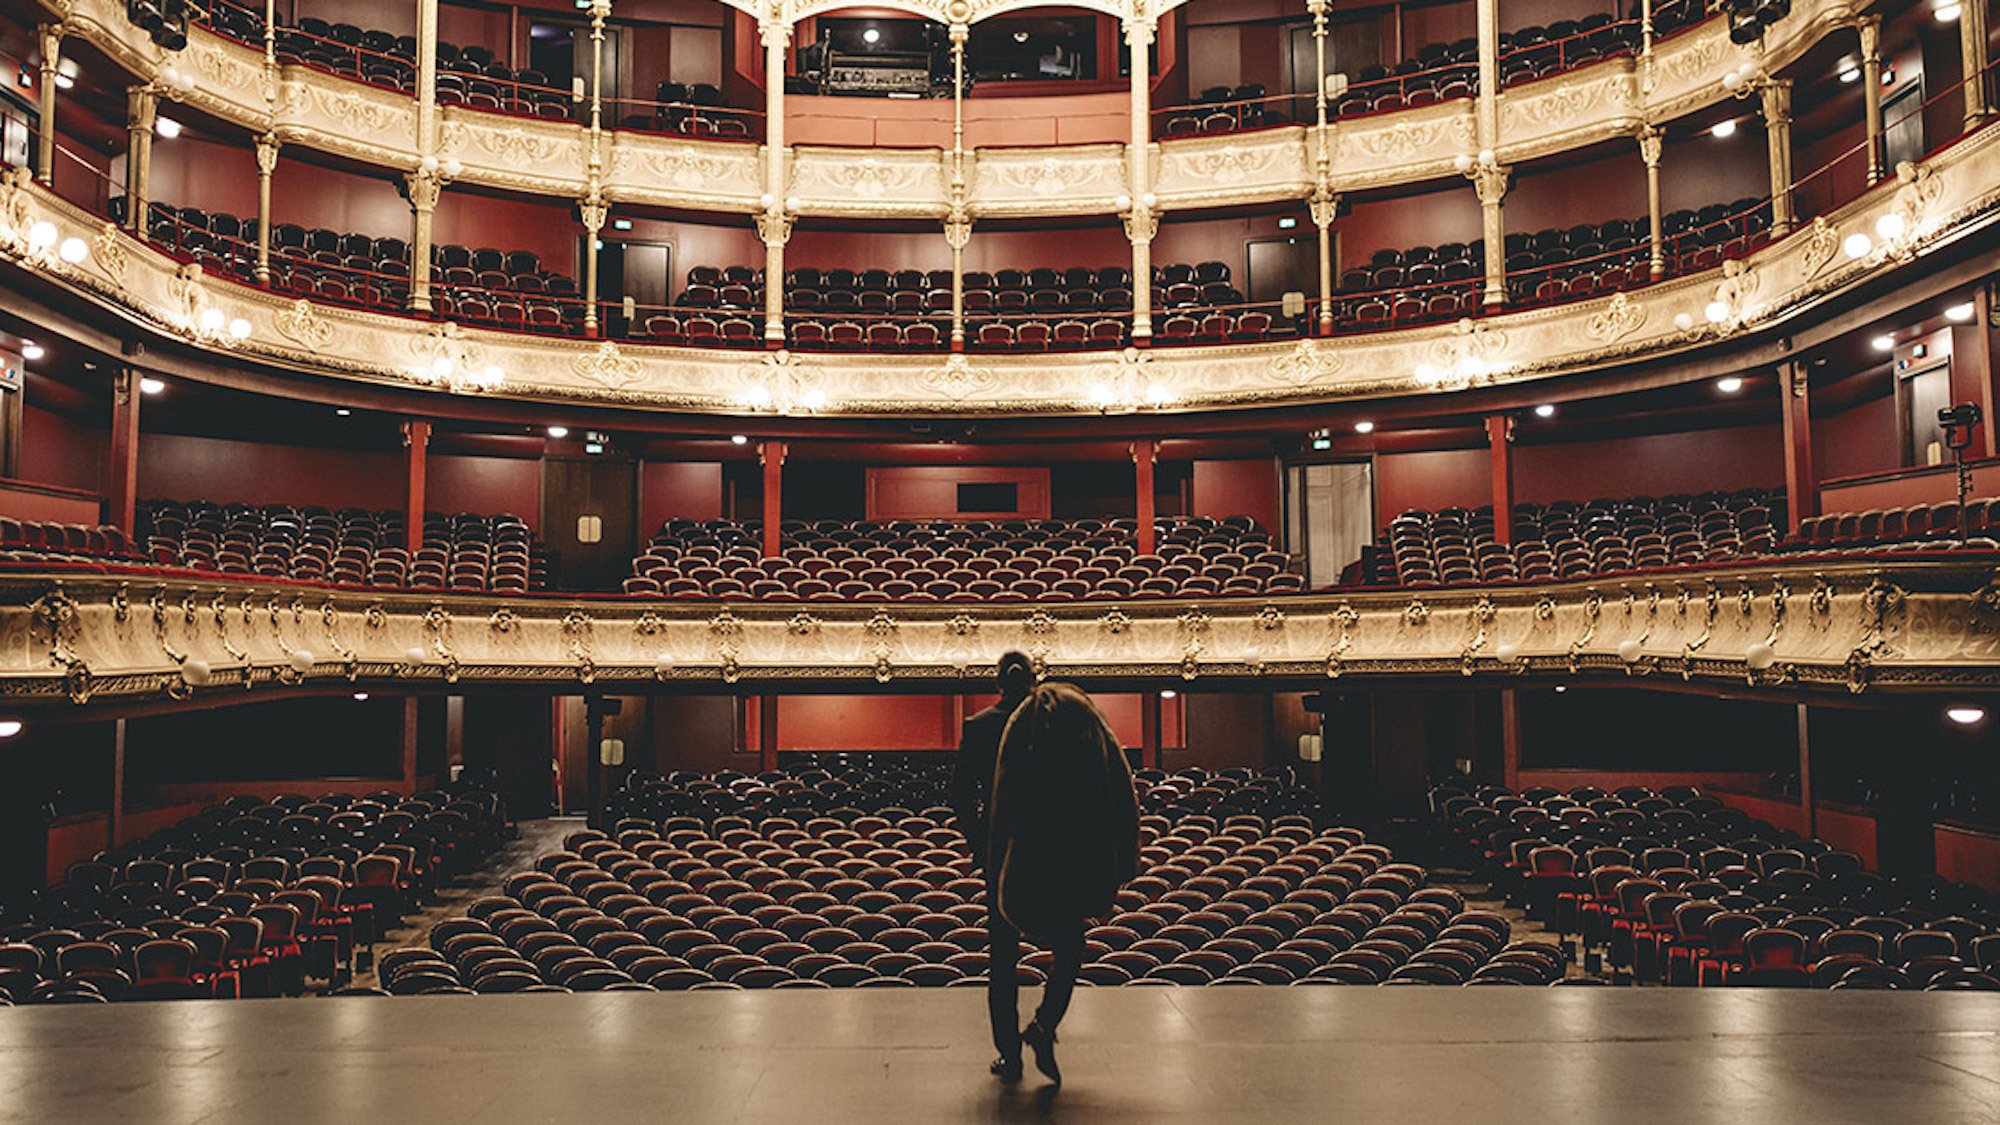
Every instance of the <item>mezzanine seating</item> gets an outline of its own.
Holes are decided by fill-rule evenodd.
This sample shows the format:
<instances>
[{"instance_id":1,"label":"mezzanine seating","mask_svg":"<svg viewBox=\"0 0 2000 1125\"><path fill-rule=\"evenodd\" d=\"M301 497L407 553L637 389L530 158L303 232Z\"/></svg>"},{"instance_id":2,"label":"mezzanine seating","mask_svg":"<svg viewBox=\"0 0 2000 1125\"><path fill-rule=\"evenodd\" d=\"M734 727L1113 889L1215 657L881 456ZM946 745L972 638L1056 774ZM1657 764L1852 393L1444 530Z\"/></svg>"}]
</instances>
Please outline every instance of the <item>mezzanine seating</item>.
<instances>
[{"instance_id":1,"label":"mezzanine seating","mask_svg":"<svg viewBox=\"0 0 2000 1125\"><path fill-rule=\"evenodd\" d=\"M29 521L0 517L0 559L11 561L28 561L143 562L146 556L136 551L119 528L109 525L84 525L55 522Z\"/></svg>"},{"instance_id":2,"label":"mezzanine seating","mask_svg":"<svg viewBox=\"0 0 2000 1125\"><path fill-rule=\"evenodd\" d=\"M1245 516L1219 520L1190 517L1159 521L1154 553L1140 556L1134 548L1132 520L1054 520L889 522L790 521L782 528L780 556L761 558L758 525L724 521L673 520L662 528L625 582L626 593L673 597L740 597L828 601L873 600L1014 602L1047 599L1254 595L1302 590L1305 584L1286 555L1271 548L1267 535Z\"/></svg>"},{"instance_id":3,"label":"mezzanine seating","mask_svg":"<svg viewBox=\"0 0 2000 1125\"><path fill-rule=\"evenodd\" d=\"M1782 491L1750 489L1739 492L1517 505L1511 545L1495 540L1491 508L1406 512L1393 519L1382 540L1368 549L1349 577L1378 584L1426 586L1559 580L1620 571L1690 564L1768 553L1774 549L1784 502Z\"/></svg>"},{"instance_id":4,"label":"mezzanine seating","mask_svg":"<svg viewBox=\"0 0 2000 1125\"><path fill-rule=\"evenodd\" d=\"M390 927L446 879L473 868L497 847L506 826L497 800L490 792L469 789L402 796L387 790L360 798L345 794L231 798L170 828L71 866L63 881L40 893L23 916L5 919L0 934L0 1001L12 1003L93 1003L118 1000L297 995L312 977L335 985Z\"/></svg>"},{"instance_id":5,"label":"mezzanine seating","mask_svg":"<svg viewBox=\"0 0 2000 1125\"><path fill-rule=\"evenodd\" d=\"M399 512L269 505L261 506L150 500L139 505L139 535L154 562L164 565L346 584L473 592L519 592L548 588L548 554L519 516L426 513L422 547L414 553L405 550L403 515Z\"/></svg>"},{"instance_id":6,"label":"mezzanine seating","mask_svg":"<svg viewBox=\"0 0 2000 1125\"><path fill-rule=\"evenodd\" d=\"M1499 787L1440 786L1431 797L1439 828L1463 859L1564 935L1574 934L1637 982L1673 985L2000 990L2000 903L1980 889L1933 878L1892 879L1864 870L1860 857L1757 820L1691 787L1556 790L1544 788L1515 793Z\"/></svg>"},{"instance_id":7,"label":"mezzanine seating","mask_svg":"<svg viewBox=\"0 0 2000 1125\"><path fill-rule=\"evenodd\" d=\"M1887 509L1874 509L1812 517L1802 521L1796 534L1779 545L1780 550L1821 553L1927 550L1957 547L1991 550L2000 545L2000 499L1971 499L1963 507L1955 501Z\"/></svg>"},{"instance_id":8,"label":"mezzanine seating","mask_svg":"<svg viewBox=\"0 0 2000 1125\"><path fill-rule=\"evenodd\" d=\"M611 832L580 831L468 913L434 927L428 948L384 954L384 979L395 993L652 990L855 987L978 986L986 981L985 886L947 809L933 804L949 782L945 755L838 755L760 776L684 774L658 781L690 810L660 818L627 815ZM1309 807L1312 796L1285 771L1141 772L1141 874L1119 893L1116 914L1088 930L1082 981L1090 985L1434 983L1551 982L1564 971L1560 952L1546 945L1508 945L1509 925L1501 916L1468 910L1450 889L1425 886L1427 874L1351 828L1316 828L1312 816L1275 809ZM1022 959L1021 979L1038 984L1052 959L1045 950Z\"/></svg>"}]
</instances>

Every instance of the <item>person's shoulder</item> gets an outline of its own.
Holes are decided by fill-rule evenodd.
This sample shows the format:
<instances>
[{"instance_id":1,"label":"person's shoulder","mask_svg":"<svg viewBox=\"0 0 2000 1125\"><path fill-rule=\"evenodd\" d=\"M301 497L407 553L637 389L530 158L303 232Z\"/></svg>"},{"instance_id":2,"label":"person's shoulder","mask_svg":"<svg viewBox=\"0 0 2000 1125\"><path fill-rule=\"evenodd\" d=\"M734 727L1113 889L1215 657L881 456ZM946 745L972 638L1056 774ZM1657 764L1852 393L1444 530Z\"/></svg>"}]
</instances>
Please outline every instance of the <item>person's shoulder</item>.
<instances>
[{"instance_id":1,"label":"person's shoulder","mask_svg":"<svg viewBox=\"0 0 2000 1125\"><path fill-rule=\"evenodd\" d=\"M1011 715L1013 709L1002 703L996 703L968 717L965 721L967 725L977 724L981 725L996 724L1003 724Z\"/></svg>"}]
</instances>

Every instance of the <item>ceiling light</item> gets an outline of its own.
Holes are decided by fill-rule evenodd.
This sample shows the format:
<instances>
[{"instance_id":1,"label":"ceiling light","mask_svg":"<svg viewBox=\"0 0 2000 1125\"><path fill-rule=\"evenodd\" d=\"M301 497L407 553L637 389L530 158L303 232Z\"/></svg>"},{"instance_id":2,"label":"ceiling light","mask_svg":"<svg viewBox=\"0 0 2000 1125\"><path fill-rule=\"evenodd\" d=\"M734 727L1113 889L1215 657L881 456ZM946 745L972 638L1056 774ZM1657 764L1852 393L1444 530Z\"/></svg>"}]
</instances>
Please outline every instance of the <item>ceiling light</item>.
<instances>
[{"instance_id":1,"label":"ceiling light","mask_svg":"<svg viewBox=\"0 0 2000 1125\"><path fill-rule=\"evenodd\" d=\"M66 74L58 73L55 79L55 84L59 90L68 90L74 87L74 79Z\"/></svg>"},{"instance_id":2,"label":"ceiling light","mask_svg":"<svg viewBox=\"0 0 2000 1125\"><path fill-rule=\"evenodd\" d=\"M156 395L164 391L166 385L163 380L151 377L142 377L140 381L140 389L143 394Z\"/></svg>"},{"instance_id":3,"label":"ceiling light","mask_svg":"<svg viewBox=\"0 0 2000 1125\"><path fill-rule=\"evenodd\" d=\"M1735 119L1731 118L1717 122L1710 130L1712 136L1718 139L1725 139L1734 135L1737 130L1737 123Z\"/></svg>"},{"instance_id":4,"label":"ceiling light","mask_svg":"<svg viewBox=\"0 0 2000 1125\"><path fill-rule=\"evenodd\" d=\"M24 728L24 722L18 719L0 719L0 739L10 739L19 735Z\"/></svg>"},{"instance_id":5,"label":"ceiling light","mask_svg":"<svg viewBox=\"0 0 2000 1125\"><path fill-rule=\"evenodd\" d=\"M1539 404L1534 409L1535 416L1545 419L1553 417L1556 412L1556 407L1552 404Z\"/></svg>"},{"instance_id":6,"label":"ceiling light","mask_svg":"<svg viewBox=\"0 0 2000 1125\"><path fill-rule=\"evenodd\" d=\"M46 353L45 348L38 344L31 341L24 341L21 348L21 354L26 361L37 361L43 358Z\"/></svg>"},{"instance_id":7,"label":"ceiling light","mask_svg":"<svg viewBox=\"0 0 2000 1125\"><path fill-rule=\"evenodd\" d=\"M1160 699L1165 700L1170 700L1177 697L1177 692L1173 689L1161 689L1158 694Z\"/></svg>"},{"instance_id":8,"label":"ceiling light","mask_svg":"<svg viewBox=\"0 0 2000 1125\"><path fill-rule=\"evenodd\" d=\"M366 692L355 692L352 697L356 702L365 701L369 698L369 694Z\"/></svg>"},{"instance_id":9,"label":"ceiling light","mask_svg":"<svg viewBox=\"0 0 2000 1125\"><path fill-rule=\"evenodd\" d=\"M1942 22L1953 22L1961 17L1961 5L1957 3L1948 3L1935 9L1934 14L1937 21Z\"/></svg>"},{"instance_id":10,"label":"ceiling light","mask_svg":"<svg viewBox=\"0 0 2000 1125\"><path fill-rule=\"evenodd\" d=\"M1564 693L1568 690L1566 685L1559 684L1554 687L1554 692L1559 694Z\"/></svg>"},{"instance_id":11,"label":"ceiling light","mask_svg":"<svg viewBox=\"0 0 2000 1125\"><path fill-rule=\"evenodd\" d=\"M740 446L748 444L748 439L746 435L740 434L736 434L731 436L730 440L732 444Z\"/></svg>"},{"instance_id":12,"label":"ceiling light","mask_svg":"<svg viewBox=\"0 0 2000 1125\"><path fill-rule=\"evenodd\" d=\"M1892 351L1895 346L1895 340L1893 336L1884 334L1874 337L1871 341L1871 345L1876 351L1887 352Z\"/></svg>"},{"instance_id":13,"label":"ceiling light","mask_svg":"<svg viewBox=\"0 0 2000 1125\"><path fill-rule=\"evenodd\" d=\"M1839 80L1843 83L1851 84L1859 79L1861 73L1859 69L1850 65L1839 73Z\"/></svg>"},{"instance_id":14,"label":"ceiling light","mask_svg":"<svg viewBox=\"0 0 2000 1125\"><path fill-rule=\"evenodd\" d=\"M180 136L183 130L182 124L170 117L160 116L156 119L155 130L157 135L164 139L172 140Z\"/></svg>"},{"instance_id":15,"label":"ceiling light","mask_svg":"<svg viewBox=\"0 0 2000 1125\"><path fill-rule=\"evenodd\" d=\"M1363 420L1354 424L1354 431L1361 434L1368 434L1373 432L1375 428L1375 422Z\"/></svg>"},{"instance_id":16,"label":"ceiling light","mask_svg":"<svg viewBox=\"0 0 2000 1125\"><path fill-rule=\"evenodd\" d=\"M348 417L352 415L352 411L348 408L337 408L335 412L338 417Z\"/></svg>"},{"instance_id":17,"label":"ceiling light","mask_svg":"<svg viewBox=\"0 0 2000 1125\"><path fill-rule=\"evenodd\" d=\"M1947 718L1954 723L1963 726L1973 725L1982 722L1986 716L1984 709L1976 706L1955 706L1947 709L1945 713Z\"/></svg>"},{"instance_id":18,"label":"ceiling light","mask_svg":"<svg viewBox=\"0 0 2000 1125\"><path fill-rule=\"evenodd\" d=\"M1964 302L1948 306L1945 310L1945 315L1948 320L1962 323L1971 321L1976 313L1974 302Z\"/></svg>"},{"instance_id":19,"label":"ceiling light","mask_svg":"<svg viewBox=\"0 0 2000 1125\"><path fill-rule=\"evenodd\" d=\"M1029 38L1029 32L1025 30L1017 30L1013 35L1014 41L1018 43L1026 43Z\"/></svg>"},{"instance_id":20,"label":"ceiling light","mask_svg":"<svg viewBox=\"0 0 2000 1125\"><path fill-rule=\"evenodd\" d=\"M871 45L875 44L880 40L881 34L879 30L873 27L870 27L864 30L861 37L864 43Z\"/></svg>"},{"instance_id":21,"label":"ceiling light","mask_svg":"<svg viewBox=\"0 0 2000 1125\"><path fill-rule=\"evenodd\" d=\"M560 425L553 425L548 427L546 432L548 437L554 439L562 439L567 437L569 433L568 428Z\"/></svg>"},{"instance_id":22,"label":"ceiling light","mask_svg":"<svg viewBox=\"0 0 2000 1125\"><path fill-rule=\"evenodd\" d=\"M1726 376L1717 380L1715 386L1718 391L1725 394L1735 394L1743 388L1743 379L1735 376Z\"/></svg>"}]
</instances>

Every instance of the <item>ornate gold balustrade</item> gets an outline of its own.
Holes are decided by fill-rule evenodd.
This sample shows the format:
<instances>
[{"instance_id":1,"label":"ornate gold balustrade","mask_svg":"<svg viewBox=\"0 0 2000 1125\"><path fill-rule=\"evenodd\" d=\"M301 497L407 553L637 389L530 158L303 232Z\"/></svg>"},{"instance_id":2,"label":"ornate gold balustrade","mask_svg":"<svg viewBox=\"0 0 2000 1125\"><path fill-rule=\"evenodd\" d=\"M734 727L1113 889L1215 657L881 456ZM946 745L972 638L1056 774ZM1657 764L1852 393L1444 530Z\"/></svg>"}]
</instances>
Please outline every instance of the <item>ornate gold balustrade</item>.
<instances>
[{"instance_id":1,"label":"ornate gold balustrade","mask_svg":"<svg viewBox=\"0 0 2000 1125\"><path fill-rule=\"evenodd\" d=\"M989 676L1000 653L1026 651L1050 674L1095 684L1327 686L1348 677L1450 677L1494 686L1577 676L1840 692L1991 689L2000 684L2000 572L1991 556L1943 562L1900 560L1762 563L1509 588L1311 594L1278 598L1027 604L736 603L338 591L273 583L95 575L12 575L0 579L0 692L19 705L256 696L277 686L433 690L496 686L572 690L969 689Z\"/></svg>"},{"instance_id":2,"label":"ornate gold balustrade","mask_svg":"<svg viewBox=\"0 0 2000 1125\"><path fill-rule=\"evenodd\" d=\"M164 52L127 20L120 0L41 0L50 16L146 82L159 82L172 98L251 132L403 172L419 166L418 108L410 96L296 65L267 66L263 52L196 26L182 52ZM1730 44L1724 20L1714 19L1661 42L1648 59L1621 56L1500 92L1498 159L1503 165L1593 144L1691 113L1732 96L1722 80L1746 65L1772 73L1800 57L1822 38L1852 24L1862 7L1854 0L1802 0L1757 45ZM1155 143L1151 148L1153 192L1167 210L1300 199L1314 186L1311 129L1296 126ZM621 203L751 214L765 209L762 146L611 130L602 183L606 199ZM936 218L949 211L947 153L937 149L852 149L797 146L789 152L787 209L803 215ZM589 195L589 133L584 125L453 107L443 107L439 159L459 161L461 182L575 200ZM967 207L973 217L1109 214L1124 188L1124 145L974 150ZM1475 150L1472 100L1339 120L1331 125L1331 191L1340 192L1454 176L1453 159ZM1136 3L1136 11L1090 4L1126 18L1153 19L1173 5ZM788 21L810 14L810 3L778 5ZM165 79L170 68L192 83L182 90ZM961 5L960 20L993 14Z\"/></svg>"},{"instance_id":3,"label":"ornate gold balustrade","mask_svg":"<svg viewBox=\"0 0 2000 1125\"><path fill-rule=\"evenodd\" d=\"M0 184L0 257L232 362L251 361L392 385L729 414L874 416L1170 412L1433 393L1551 378L1637 358L1670 355L1785 324L1828 295L1862 284L1946 241L1986 231L2000 202L2000 130L1988 127L1878 185L1856 201L1737 262L1612 296L1419 328L1288 342L1035 355L910 355L749 352L540 337L319 305L201 274L53 195L18 171ZM491 369L503 379L497 392L473 378ZM248 328L242 338L217 329L240 319Z\"/></svg>"}]
</instances>

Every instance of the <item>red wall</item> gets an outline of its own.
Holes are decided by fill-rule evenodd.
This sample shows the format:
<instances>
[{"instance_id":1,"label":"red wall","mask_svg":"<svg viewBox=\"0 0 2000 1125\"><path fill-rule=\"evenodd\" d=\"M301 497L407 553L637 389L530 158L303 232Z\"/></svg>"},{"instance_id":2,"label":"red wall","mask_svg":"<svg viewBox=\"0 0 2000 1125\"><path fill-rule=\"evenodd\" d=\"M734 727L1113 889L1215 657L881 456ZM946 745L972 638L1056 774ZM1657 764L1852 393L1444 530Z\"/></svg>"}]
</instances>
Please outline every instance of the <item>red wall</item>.
<instances>
[{"instance_id":1,"label":"red wall","mask_svg":"<svg viewBox=\"0 0 2000 1125\"><path fill-rule=\"evenodd\" d=\"M46 864L47 880L52 885L60 881L72 864L90 859L110 845L108 812L96 812L60 818L49 825ZM149 834L172 826L207 807L207 802L182 802L153 809L130 812L121 820L119 843L127 843Z\"/></svg>"},{"instance_id":2,"label":"red wall","mask_svg":"<svg viewBox=\"0 0 2000 1125\"><path fill-rule=\"evenodd\" d=\"M1382 454L1374 459L1377 523L1385 529L1397 515L1412 508L1431 510L1455 506L1473 508L1490 504L1489 452L1485 449Z\"/></svg>"},{"instance_id":3,"label":"red wall","mask_svg":"<svg viewBox=\"0 0 2000 1125\"><path fill-rule=\"evenodd\" d=\"M1050 469L994 466L901 466L897 467L870 467L866 473L866 513L869 520L1048 518L1051 510ZM1017 487L1017 510L1012 513L960 513L956 487L962 483L1014 483Z\"/></svg>"},{"instance_id":4,"label":"red wall","mask_svg":"<svg viewBox=\"0 0 2000 1125\"><path fill-rule=\"evenodd\" d=\"M1994 891L2000 891L2000 835L1963 826L1942 823L1934 826L1937 873L1947 879L1968 883Z\"/></svg>"},{"instance_id":5,"label":"red wall","mask_svg":"<svg viewBox=\"0 0 2000 1125\"><path fill-rule=\"evenodd\" d=\"M1365 265L1376 250L1472 241L1481 237L1481 210L1470 184L1458 183L1440 190L1406 197L1355 202L1350 214L1335 221L1337 271Z\"/></svg>"},{"instance_id":6,"label":"red wall","mask_svg":"<svg viewBox=\"0 0 2000 1125\"><path fill-rule=\"evenodd\" d=\"M1887 394L1834 414L1813 417L1814 456L1819 477L1824 480L1895 470L1901 467L1901 446L1895 396Z\"/></svg>"},{"instance_id":7,"label":"red wall","mask_svg":"<svg viewBox=\"0 0 2000 1125\"><path fill-rule=\"evenodd\" d=\"M1910 470L1883 478L1862 480L1821 488L1821 512L1832 513L1940 503L1956 499L1956 471L1949 465ZM1975 497L2000 496L2000 463L1988 462L1974 468L1971 475L1971 495Z\"/></svg>"},{"instance_id":8,"label":"red wall","mask_svg":"<svg viewBox=\"0 0 2000 1125\"><path fill-rule=\"evenodd\" d=\"M541 461L527 459L433 454L427 458L426 509L448 513L468 512L486 515L506 513L522 516L532 529L539 530Z\"/></svg>"},{"instance_id":9,"label":"red wall","mask_svg":"<svg viewBox=\"0 0 2000 1125\"><path fill-rule=\"evenodd\" d=\"M24 405L23 437L19 468L19 479L97 493L103 489L103 468L109 454L109 431L86 429L65 416L29 404Z\"/></svg>"},{"instance_id":10,"label":"red wall","mask_svg":"<svg viewBox=\"0 0 2000 1125\"><path fill-rule=\"evenodd\" d=\"M82 524L98 524L102 502L95 494L58 492L44 486L0 480L0 515L20 520L47 521Z\"/></svg>"},{"instance_id":11,"label":"red wall","mask_svg":"<svg viewBox=\"0 0 2000 1125\"><path fill-rule=\"evenodd\" d=\"M405 463L402 451L357 451L222 440L166 434L146 434L139 444L138 494L143 498L202 499L225 503L315 505L380 509L401 508L405 502Z\"/></svg>"},{"instance_id":12,"label":"red wall","mask_svg":"<svg viewBox=\"0 0 2000 1125\"><path fill-rule=\"evenodd\" d=\"M1218 517L1247 515L1256 520L1259 526L1276 535L1281 529L1277 468L1271 459L1196 461L1192 463L1192 497L1191 514Z\"/></svg>"},{"instance_id":13,"label":"red wall","mask_svg":"<svg viewBox=\"0 0 2000 1125\"><path fill-rule=\"evenodd\" d=\"M642 541L648 540L669 518L718 519L722 517L722 464L713 462L648 462L640 466L640 507L638 532Z\"/></svg>"},{"instance_id":14,"label":"red wall","mask_svg":"<svg viewBox=\"0 0 2000 1125\"><path fill-rule=\"evenodd\" d=\"M1781 486L1784 482L1781 429L1773 425L1653 435L1557 445L1516 445L1513 454L1516 501L1543 503L1558 500L1582 500Z\"/></svg>"},{"instance_id":15,"label":"red wall","mask_svg":"<svg viewBox=\"0 0 2000 1125\"><path fill-rule=\"evenodd\" d=\"M785 696L778 700L778 747L788 751L948 750L957 748L961 716L970 716L995 701L992 695L957 697L948 695L842 696ZM1137 747L1142 744L1141 695L1128 694L1093 694L1092 698L1124 746ZM1181 744L1181 711L1174 702L1162 703L1162 740L1167 747ZM757 725L754 718L747 725L754 743Z\"/></svg>"}]
</instances>

